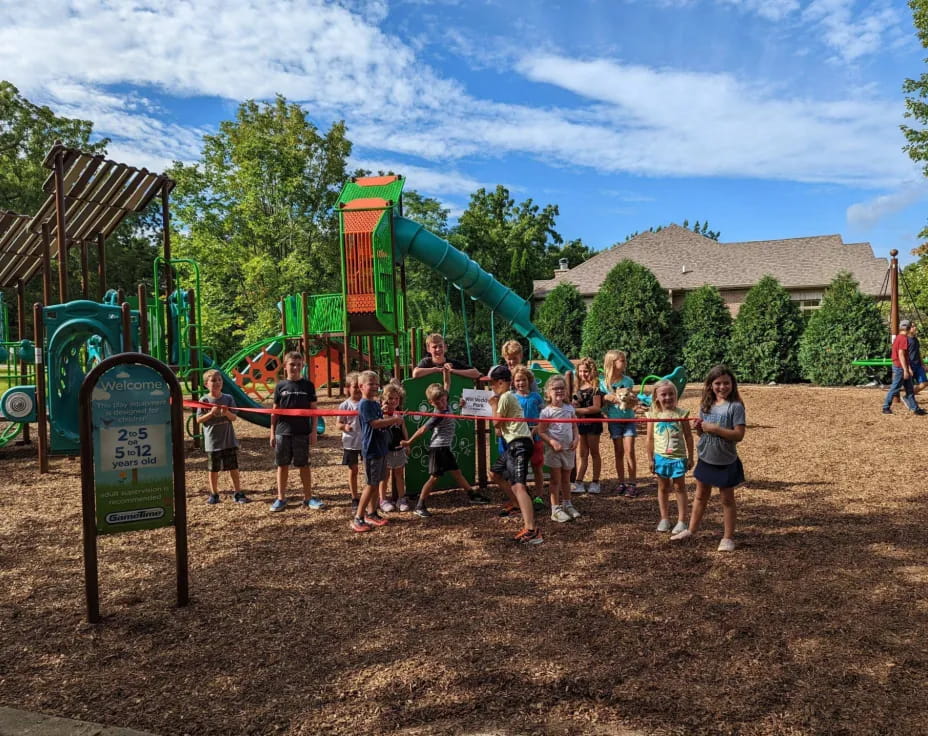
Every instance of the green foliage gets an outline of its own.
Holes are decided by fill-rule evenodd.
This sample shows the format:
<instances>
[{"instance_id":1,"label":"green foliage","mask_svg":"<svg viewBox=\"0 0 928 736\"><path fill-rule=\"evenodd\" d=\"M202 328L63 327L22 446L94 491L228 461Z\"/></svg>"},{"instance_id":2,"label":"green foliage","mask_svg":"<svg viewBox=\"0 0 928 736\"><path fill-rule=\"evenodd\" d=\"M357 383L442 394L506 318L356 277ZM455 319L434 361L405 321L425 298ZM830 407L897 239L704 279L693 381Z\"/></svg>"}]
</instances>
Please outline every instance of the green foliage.
<instances>
[{"instance_id":1,"label":"green foliage","mask_svg":"<svg viewBox=\"0 0 928 736\"><path fill-rule=\"evenodd\" d=\"M551 278L552 273L559 268L561 259L567 259L567 268L573 268L587 260L595 254L594 250L583 243L581 239L574 239L559 247L557 244L548 244L543 273L534 277L538 279L546 279Z\"/></svg>"},{"instance_id":2,"label":"green foliage","mask_svg":"<svg viewBox=\"0 0 928 736\"><path fill-rule=\"evenodd\" d=\"M741 381L758 383L795 381L799 377L798 344L803 328L803 322L797 305L790 300L788 292L770 275L764 277L749 290L734 322L730 342L728 363Z\"/></svg>"},{"instance_id":3,"label":"green foliage","mask_svg":"<svg viewBox=\"0 0 928 736\"><path fill-rule=\"evenodd\" d=\"M678 319L671 308L667 294L650 270L630 260L622 260L610 271L590 307L583 325L581 353L600 362L608 349L622 349L629 352L629 373L642 377L648 374L664 375L674 368L679 352L679 334Z\"/></svg>"},{"instance_id":4,"label":"green foliage","mask_svg":"<svg viewBox=\"0 0 928 736\"><path fill-rule=\"evenodd\" d=\"M535 322L541 332L567 356L580 357L583 323L586 316L586 307L579 291L573 284L563 283L555 287L547 296L539 309Z\"/></svg>"},{"instance_id":5,"label":"green foliage","mask_svg":"<svg viewBox=\"0 0 928 736\"><path fill-rule=\"evenodd\" d=\"M326 133L320 133L301 108L279 96L271 103L243 102L239 107L234 121L223 121L215 135L206 135L200 161L190 166L177 163L171 173L178 182L174 195L175 252L199 260L205 277L202 300L211 320L204 328L205 339L221 355L280 330L276 303L283 295L305 291L312 294L339 291L338 219L332 209L346 176L346 161L351 149L343 123L337 121Z\"/></svg>"},{"instance_id":6,"label":"green foliage","mask_svg":"<svg viewBox=\"0 0 928 736\"><path fill-rule=\"evenodd\" d=\"M682 351L683 362L690 380L697 381L707 374L710 368L724 360L732 327L732 317L721 295L716 287L708 284L687 293L682 306L681 315L684 340Z\"/></svg>"},{"instance_id":7,"label":"green foliage","mask_svg":"<svg viewBox=\"0 0 928 736\"><path fill-rule=\"evenodd\" d=\"M720 231L714 231L709 229L708 219L701 224L697 219L692 229L696 233L715 241L718 241L720 237ZM663 230L667 226L660 225L650 227L647 232L651 232L655 233ZM624 242L628 241L640 234L639 230L626 236ZM684 228L689 229L689 220L684 218L682 226Z\"/></svg>"},{"instance_id":8,"label":"green foliage","mask_svg":"<svg viewBox=\"0 0 928 736\"><path fill-rule=\"evenodd\" d=\"M846 385L864 382L867 377L866 369L851 365L852 360L879 356L886 348L888 331L874 300L860 291L857 283L849 273L843 271L832 281L823 298L820 308L813 313L800 341L799 361L803 377L819 385Z\"/></svg>"},{"instance_id":9,"label":"green foliage","mask_svg":"<svg viewBox=\"0 0 928 736\"><path fill-rule=\"evenodd\" d=\"M903 148L914 162L923 164L923 174L928 175L928 122L928 73L922 73L918 79L907 78L902 85L905 96L905 117L914 121L914 126L904 125L900 126L908 143ZM913 20L919 40L924 48L928 48L928 5L922 0L908 0L913 14ZM921 255L928 255L928 244L924 244L912 252ZM920 238L928 238L928 226L919 233Z\"/></svg>"}]
</instances>

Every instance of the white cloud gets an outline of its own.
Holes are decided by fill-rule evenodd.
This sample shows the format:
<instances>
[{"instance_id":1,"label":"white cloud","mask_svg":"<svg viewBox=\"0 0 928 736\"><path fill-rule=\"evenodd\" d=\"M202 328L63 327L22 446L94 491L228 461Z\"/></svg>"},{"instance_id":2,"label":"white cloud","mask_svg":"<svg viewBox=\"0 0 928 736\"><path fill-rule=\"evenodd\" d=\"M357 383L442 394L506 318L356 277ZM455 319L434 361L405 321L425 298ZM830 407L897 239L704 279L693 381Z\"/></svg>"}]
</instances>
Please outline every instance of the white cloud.
<instances>
[{"instance_id":1,"label":"white cloud","mask_svg":"<svg viewBox=\"0 0 928 736\"><path fill-rule=\"evenodd\" d=\"M425 167L411 165L394 161L353 158L349 163L349 169L362 168L373 172L384 171L389 171L406 176L407 180L407 186L420 192L435 195L448 194L467 195L479 188L493 186L487 183L482 183L466 175L456 171L440 171Z\"/></svg>"},{"instance_id":2,"label":"white cloud","mask_svg":"<svg viewBox=\"0 0 928 736\"><path fill-rule=\"evenodd\" d=\"M762 17L772 21L780 21L799 9L800 5L798 0L718 0L721 4L735 6L748 12L752 12Z\"/></svg>"},{"instance_id":3,"label":"white cloud","mask_svg":"<svg viewBox=\"0 0 928 736\"><path fill-rule=\"evenodd\" d=\"M899 189L888 194L881 195L867 201L856 203L847 208L846 215L849 224L863 228L870 228L886 217L900 212L914 204L928 198L928 182L912 182Z\"/></svg>"},{"instance_id":4,"label":"white cloud","mask_svg":"<svg viewBox=\"0 0 928 736\"><path fill-rule=\"evenodd\" d=\"M813 0L804 10L802 14L803 19L817 24L823 35L823 40L834 52L837 58L845 62L851 62L863 56L877 53L883 49L885 43L893 41L901 31L902 15L898 9L883 3L869 5L855 17L854 0Z\"/></svg>"}]
</instances>

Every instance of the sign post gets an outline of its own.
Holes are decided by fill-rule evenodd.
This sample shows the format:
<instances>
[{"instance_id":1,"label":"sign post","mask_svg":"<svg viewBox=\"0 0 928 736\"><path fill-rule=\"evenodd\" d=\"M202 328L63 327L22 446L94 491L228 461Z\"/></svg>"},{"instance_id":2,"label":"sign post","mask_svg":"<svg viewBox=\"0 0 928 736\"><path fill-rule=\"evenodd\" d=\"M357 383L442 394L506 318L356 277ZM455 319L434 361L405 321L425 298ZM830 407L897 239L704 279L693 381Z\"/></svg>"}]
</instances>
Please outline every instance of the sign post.
<instances>
[{"instance_id":1,"label":"sign post","mask_svg":"<svg viewBox=\"0 0 928 736\"><path fill-rule=\"evenodd\" d=\"M174 526L177 570L177 604L182 607L189 601L186 526L186 498L184 469L182 396L180 386L173 372L160 361L141 353L122 353L104 360L89 372L82 384L79 395L85 585L89 622L100 621L97 555L97 536L101 535Z\"/></svg>"}]
</instances>

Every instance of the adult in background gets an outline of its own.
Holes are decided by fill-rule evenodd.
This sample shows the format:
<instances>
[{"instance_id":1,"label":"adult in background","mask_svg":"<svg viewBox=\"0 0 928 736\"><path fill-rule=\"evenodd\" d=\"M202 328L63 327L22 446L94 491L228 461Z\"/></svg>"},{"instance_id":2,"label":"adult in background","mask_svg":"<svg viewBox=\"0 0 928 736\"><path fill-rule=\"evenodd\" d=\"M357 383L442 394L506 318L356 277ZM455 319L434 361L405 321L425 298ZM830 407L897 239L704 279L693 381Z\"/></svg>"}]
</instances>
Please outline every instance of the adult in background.
<instances>
[{"instance_id":1,"label":"adult in background","mask_svg":"<svg viewBox=\"0 0 928 736\"><path fill-rule=\"evenodd\" d=\"M883 414L892 414L891 404L894 397L903 389L905 393L902 399L906 406L917 415L925 415L925 411L917 406L914 396L911 367L909 362L908 347L908 331L911 326L910 320L901 320L899 324L899 331L892 343L891 356L893 365L892 370L892 382L886 395L882 409Z\"/></svg>"},{"instance_id":2,"label":"adult in background","mask_svg":"<svg viewBox=\"0 0 928 736\"><path fill-rule=\"evenodd\" d=\"M908 331L908 355L914 389L914 394L920 393L928 384L928 376L922 358L917 325L912 323Z\"/></svg>"}]
</instances>

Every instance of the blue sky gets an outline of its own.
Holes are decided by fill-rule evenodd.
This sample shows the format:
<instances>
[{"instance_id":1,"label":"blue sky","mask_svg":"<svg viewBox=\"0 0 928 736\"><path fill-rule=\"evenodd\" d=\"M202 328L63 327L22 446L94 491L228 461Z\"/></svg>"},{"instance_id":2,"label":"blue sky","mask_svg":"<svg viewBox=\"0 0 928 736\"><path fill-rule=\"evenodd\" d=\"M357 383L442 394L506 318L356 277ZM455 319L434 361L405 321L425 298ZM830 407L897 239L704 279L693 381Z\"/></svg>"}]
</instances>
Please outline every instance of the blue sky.
<instances>
[{"instance_id":1,"label":"blue sky","mask_svg":"<svg viewBox=\"0 0 928 736\"><path fill-rule=\"evenodd\" d=\"M302 104L320 128L345 118L354 147L352 165L405 172L409 187L441 200L457 214L477 187L505 184L516 198L560 205L559 232L600 249L654 225L707 219L726 241L758 240L840 233L846 242L870 241L877 256L897 247L906 261L926 218L927 181L902 150L903 80L926 69L907 5L900 0L579 0L567 2L516 0L44 0L0 3L0 73L29 98L67 115L92 119L98 132L113 138L110 157L159 171L173 160L195 161L202 135L232 116L241 99L270 99L276 92Z\"/></svg>"}]
</instances>

